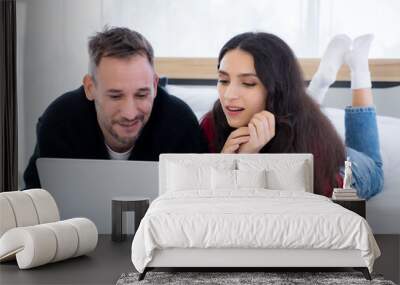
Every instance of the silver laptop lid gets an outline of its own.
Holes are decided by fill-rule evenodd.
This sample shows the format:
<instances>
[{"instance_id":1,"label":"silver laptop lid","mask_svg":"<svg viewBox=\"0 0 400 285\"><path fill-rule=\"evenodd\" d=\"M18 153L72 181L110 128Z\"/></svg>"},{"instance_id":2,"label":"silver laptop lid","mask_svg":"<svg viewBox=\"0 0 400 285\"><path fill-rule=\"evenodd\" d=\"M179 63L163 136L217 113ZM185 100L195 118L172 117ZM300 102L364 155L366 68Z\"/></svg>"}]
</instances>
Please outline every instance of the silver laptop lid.
<instances>
[{"instance_id":1,"label":"silver laptop lid","mask_svg":"<svg viewBox=\"0 0 400 285\"><path fill-rule=\"evenodd\" d=\"M99 233L111 233L111 202L113 197L124 196L129 196L148 197L151 201L158 196L158 162L138 161L100 160L74 159L46 158L39 158L36 163L42 187L52 194L59 208L61 219L67 219L77 217L85 217L90 219L95 223L98 228Z\"/></svg>"}]
</instances>

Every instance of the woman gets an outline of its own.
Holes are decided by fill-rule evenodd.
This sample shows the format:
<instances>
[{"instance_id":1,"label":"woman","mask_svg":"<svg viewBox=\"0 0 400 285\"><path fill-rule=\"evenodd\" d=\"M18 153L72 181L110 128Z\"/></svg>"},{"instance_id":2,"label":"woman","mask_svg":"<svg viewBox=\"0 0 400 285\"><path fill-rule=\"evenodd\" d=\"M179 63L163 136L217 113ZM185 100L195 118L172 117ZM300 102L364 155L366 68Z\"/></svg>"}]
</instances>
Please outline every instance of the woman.
<instances>
[{"instance_id":1,"label":"woman","mask_svg":"<svg viewBox=\"0 0 400 285\"><path fill-rule=\"evenodd\" d=\"M218 60L218 86L219 100L215 103L213 108L203 119L201 125L209 143L210 151L226 153L312 153L314 157L314 193L330 196L334 187L341 187L343 180L343 165L347 155L353 163L354 186L360 197L369 198L381 191L383 184L382 162L380 155L375 111L372 105L372 97L368 64L368 53L372 35L354 40L353 49L349 50L352 42L348 37L341 35L333 39L323 57L320 66L309 87L310 96L307 95L302 75L296 59L288 45L275 35L264 33L244 33L234 37L225 44L220 53ZM318 104L331 83L335 81L336 73L345 59L352 72L353 105L345 109L346 131L346 148L330 122L321 111Z\"/></svg>"}]
</instances>

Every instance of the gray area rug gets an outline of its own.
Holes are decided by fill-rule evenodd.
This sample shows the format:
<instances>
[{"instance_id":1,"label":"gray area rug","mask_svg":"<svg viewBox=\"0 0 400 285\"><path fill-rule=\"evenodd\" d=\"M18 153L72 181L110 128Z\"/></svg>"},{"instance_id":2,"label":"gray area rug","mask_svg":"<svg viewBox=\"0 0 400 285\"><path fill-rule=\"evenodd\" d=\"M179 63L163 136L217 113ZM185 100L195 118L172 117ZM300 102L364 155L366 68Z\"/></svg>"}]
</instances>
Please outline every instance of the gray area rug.
<instances>
[{"instance_id":1,"label":"gray area rug","mask_svg":"<svg viewBox=\"0 0 400 285\"><path fill-rule=\"evenodd\" d=\"M351 284L363 284L396 285L392 281L384 280L381 275L372 275L373 281L366 280L361 272L148 272L144 280L138 281L139 273L132 273L122 274L116 284L118 285L149 284L155 284L159 285L168 284L176 285L191 284L221 284L225 285L238 284L298 284L326 284L331 285L336 284L340 285Z\"/></svg>"}]
</instances>

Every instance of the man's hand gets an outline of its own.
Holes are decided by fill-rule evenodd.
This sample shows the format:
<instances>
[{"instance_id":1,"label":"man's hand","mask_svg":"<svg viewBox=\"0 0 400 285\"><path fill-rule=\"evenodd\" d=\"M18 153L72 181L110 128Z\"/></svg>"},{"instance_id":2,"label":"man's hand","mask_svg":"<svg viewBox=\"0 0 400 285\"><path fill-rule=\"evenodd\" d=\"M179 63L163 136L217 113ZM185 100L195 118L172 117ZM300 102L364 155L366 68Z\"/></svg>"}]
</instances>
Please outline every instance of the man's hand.
<instances>
[{"instance_id":1,"label":"man's hand","mask_svg":"<svg viewBox=\"0 0 400 285\"><path fill-rule=\"evenodd\" d=\"M270 112L266 111L262 111L262 112L255 114L251 120L248 125L248 131L250 137L247 142L244 142L239 146L238 153L258 153L275 135L275 119L274 115ZM231 135L234 133L233 131Z\"/></svg>"},{"instance_id":2,"label":"man's hand","mask_svg":"<svg viewBox=\"0 0 400 285\"><path fill-rule=\"evenodd\" d=\"M237 153L241 145L246 143L249 141L250 137L249 128L247 127L241 127L232 132L227 139L221 153Z\"/></svg>"}]
</instances>

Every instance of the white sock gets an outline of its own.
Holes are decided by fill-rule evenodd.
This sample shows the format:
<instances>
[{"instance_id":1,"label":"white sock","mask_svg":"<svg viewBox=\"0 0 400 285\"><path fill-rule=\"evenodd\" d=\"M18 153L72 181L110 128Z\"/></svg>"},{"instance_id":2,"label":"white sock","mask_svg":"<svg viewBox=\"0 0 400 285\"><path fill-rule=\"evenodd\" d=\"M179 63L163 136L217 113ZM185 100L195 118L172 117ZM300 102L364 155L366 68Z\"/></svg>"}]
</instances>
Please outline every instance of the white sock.
<instances>
[{"instance_id":1,"label":"white sock","mask_svg":"<svg viewBox=\"0 0 400 285\"><path fill-rule=\"evenodd\" d=\"M368 34L357 37L353 42L353 48L345 56L345 61L348 65L351 71L351 88L354 89L371 88L371 79L368 62L368 56L371 43L374 37L374 34Z\"/></svg>"},{"instance_id":2,"label":"white sock","mask_svg":"<svg viewBox=\"0 0 400 285\"><path fill-rule=\"evenodd\" d=\"M336 79L336 75L339 69L344 62L344 56L349 50L351 44L351 40L348 36L344 34L340 34L335 36L330 42L324 53L317 71L313 77L308 87L307 92L317 103L321 105L326 93L330 86Z\"/></svg>"}]
</instances>

